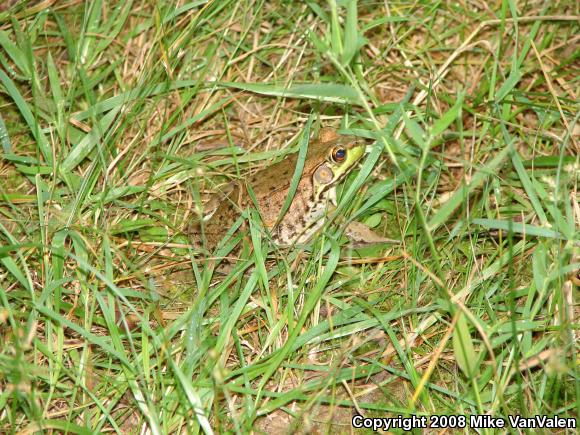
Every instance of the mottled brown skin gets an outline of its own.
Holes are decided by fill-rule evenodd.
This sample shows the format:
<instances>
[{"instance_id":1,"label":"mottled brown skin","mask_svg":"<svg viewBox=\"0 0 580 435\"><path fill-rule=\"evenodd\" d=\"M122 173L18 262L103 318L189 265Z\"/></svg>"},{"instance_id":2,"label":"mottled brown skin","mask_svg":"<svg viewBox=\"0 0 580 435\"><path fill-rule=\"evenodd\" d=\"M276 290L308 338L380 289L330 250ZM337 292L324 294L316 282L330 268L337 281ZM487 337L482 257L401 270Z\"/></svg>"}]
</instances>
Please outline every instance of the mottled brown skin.
<instances>
[{"instance_id":1,"label":"mottled brown skin","mask_svg":"<svg viewBox=\"0 0 580 435\"><path fill-rule=\"evenodd\" d=\"M329 152L339 143L347 148L356 145L360 145L360 141L352 137L340 136L333 132L323 129L318 141L310 144L308 150L301 178L292 202L280 223L276 225L280 211L285 202L295 169L298 157L297 153L291 155L283 160L252 175L247 180L229 184L222 192L216 193L218 206L215 212L209 220L203 223L206 247L212 251L221 240L244 209L252 204L252 200L247 190L248 184L253 191L263 223L271 231L275 242L284 231L285 237L289 234L298 235L311 223L306 220L314 207L321 208L321 202L315 203L313 174L320 165L327 161ZM196 232L200 232L199 227Z\"/></svg>"}]
</instances>

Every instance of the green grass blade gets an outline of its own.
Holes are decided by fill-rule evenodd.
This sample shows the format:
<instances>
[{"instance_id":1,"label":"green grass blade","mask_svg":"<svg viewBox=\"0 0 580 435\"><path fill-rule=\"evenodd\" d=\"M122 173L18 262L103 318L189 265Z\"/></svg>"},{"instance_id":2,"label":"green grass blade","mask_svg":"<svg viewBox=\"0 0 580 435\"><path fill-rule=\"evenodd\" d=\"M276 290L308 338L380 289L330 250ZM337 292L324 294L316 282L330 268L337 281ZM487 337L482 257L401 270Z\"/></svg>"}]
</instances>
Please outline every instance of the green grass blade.
<instances>
[{"instance_id":1,"label":"green grass blade","mask_svg":"<svg viewBox=\"0 0 580 435\"><path fill-rule=\"evenodd\" d=\"M11 98L17 106L21 114L25 120L30 130L30 132L35 138L42 155L47 163L51 166L53 161L51 148L38 122L33 115L31 110L11 79L0 69L0 82L4 87Z\"/></svg>"},{"instance_id":2,"label":"green grass blade","mask_svg":"<svg viewBox=\"0 0 580 435\"><path fill-rule=\"evenodd\" d=\"M349 86L340 84L322 83L318 84L312 83L297 84L288 86L264 83L243 83L221 82L222 86L230 87L239 89L264 95L289 98L298 98L314 100L323 102L347 104L357 105L361 105L359 96L355 89Z\"/></svg>"}]
</instances>

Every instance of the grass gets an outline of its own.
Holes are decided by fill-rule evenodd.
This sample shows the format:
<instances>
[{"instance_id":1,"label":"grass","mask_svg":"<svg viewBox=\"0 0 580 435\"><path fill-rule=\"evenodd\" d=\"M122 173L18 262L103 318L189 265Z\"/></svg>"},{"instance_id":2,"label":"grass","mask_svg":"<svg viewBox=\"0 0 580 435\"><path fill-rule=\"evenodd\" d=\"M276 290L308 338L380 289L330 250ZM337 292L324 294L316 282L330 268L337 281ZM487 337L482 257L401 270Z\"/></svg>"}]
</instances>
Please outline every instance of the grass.
<instances>
[{"instance_id":1,"label":"grass","mask_svg":"<svg viewBox=\"0 0 580 435\"><path fill-rule=\"evenodd\" d=\"M97 2L11 1L0 7L0 333L0 433L115 433L350 433L354 413L369 417L490 414L495 417L547 415L578 419L580 383L578 367L579 171L578 37L580 12L576 2L423 2L403 3L355 1L303 2L224 1L166 2ZM307 135L328 126L368 139L373 149L341 185L337 213L366 223L402 244L352 250L333 219L307 247L282 248L271 245L255 210L247 210L210 258L187 237L186 227L201 216L206 195L293 152L303 151Z\"/></svg>"}]
</instances>

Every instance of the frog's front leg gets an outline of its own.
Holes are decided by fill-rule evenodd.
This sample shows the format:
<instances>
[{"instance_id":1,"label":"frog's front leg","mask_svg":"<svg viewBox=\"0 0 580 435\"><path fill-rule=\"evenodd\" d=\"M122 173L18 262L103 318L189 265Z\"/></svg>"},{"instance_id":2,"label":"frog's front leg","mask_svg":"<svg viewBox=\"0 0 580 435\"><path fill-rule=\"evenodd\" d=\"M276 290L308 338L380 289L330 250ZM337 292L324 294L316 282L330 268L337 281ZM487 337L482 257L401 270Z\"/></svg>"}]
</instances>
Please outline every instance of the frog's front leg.
<instances>
[{"instance_id":1,"label":"frog's front leg","mask_svg":"<svg viewBox=\"0 0 580 435\"><path fill-rule=\"evenodd\" d=\"M393 243L397 244L401 241L383 237L361 222L353 221L348 224L345 229L344 234L349 240L351 245L355 247L362 247L376 244L387 243ZM330 202L328 206L328 212L334 212L337 204L336 193L336 188L329 189L328 195Z\"/></svg>"},{"instance_id":2,"label":"frog's front leg","mask_svg":"<svg viewBox=\"0 0 580 435\"><path fill-rule=\"evenodd\" d=\"M344 230L344 234L349 240L351 245L355 247L362 247L376 244L389 243L399 244L402 241L386 238L376 233L367 226L361 222L353 221L348 224Z\"/></svg>"}]
</instances>

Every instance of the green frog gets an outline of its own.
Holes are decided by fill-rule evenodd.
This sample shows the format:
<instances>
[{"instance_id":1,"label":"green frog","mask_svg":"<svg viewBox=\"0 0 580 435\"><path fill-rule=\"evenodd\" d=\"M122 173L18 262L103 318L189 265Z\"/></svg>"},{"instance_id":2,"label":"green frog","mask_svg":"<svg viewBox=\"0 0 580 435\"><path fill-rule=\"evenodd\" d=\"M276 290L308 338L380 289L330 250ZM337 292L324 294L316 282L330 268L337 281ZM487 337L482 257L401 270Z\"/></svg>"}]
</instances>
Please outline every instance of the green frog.
<instances>
[{"instance_id":1,"label":"green frog","mask_svg":"<svg viewBox=\"0 0 580 435\"><path fill-rule=\"evenodd\" d=\"M251 187L263 223L271 235L274 243L283 246L306 243L323 226L326 216L334 203L336 206L336 186L354 167L364 154L366 144L353 136L340 136L334 130L324 129L320 132L318 140L309 145L302 173L294 197L285 214L279 216L287 197L298 158L297 154L290 155L283 160L252 175L245 180L228 184L210 200L206 207L212 210L197 227L194 231L200 238L203 232L206 247L213 250L239 216L242 210L254 204L247 188ZM377 235L361 223L353 223L346 228L346 235L355 243L393 242Z\"/></svg>"}]
</instances>

